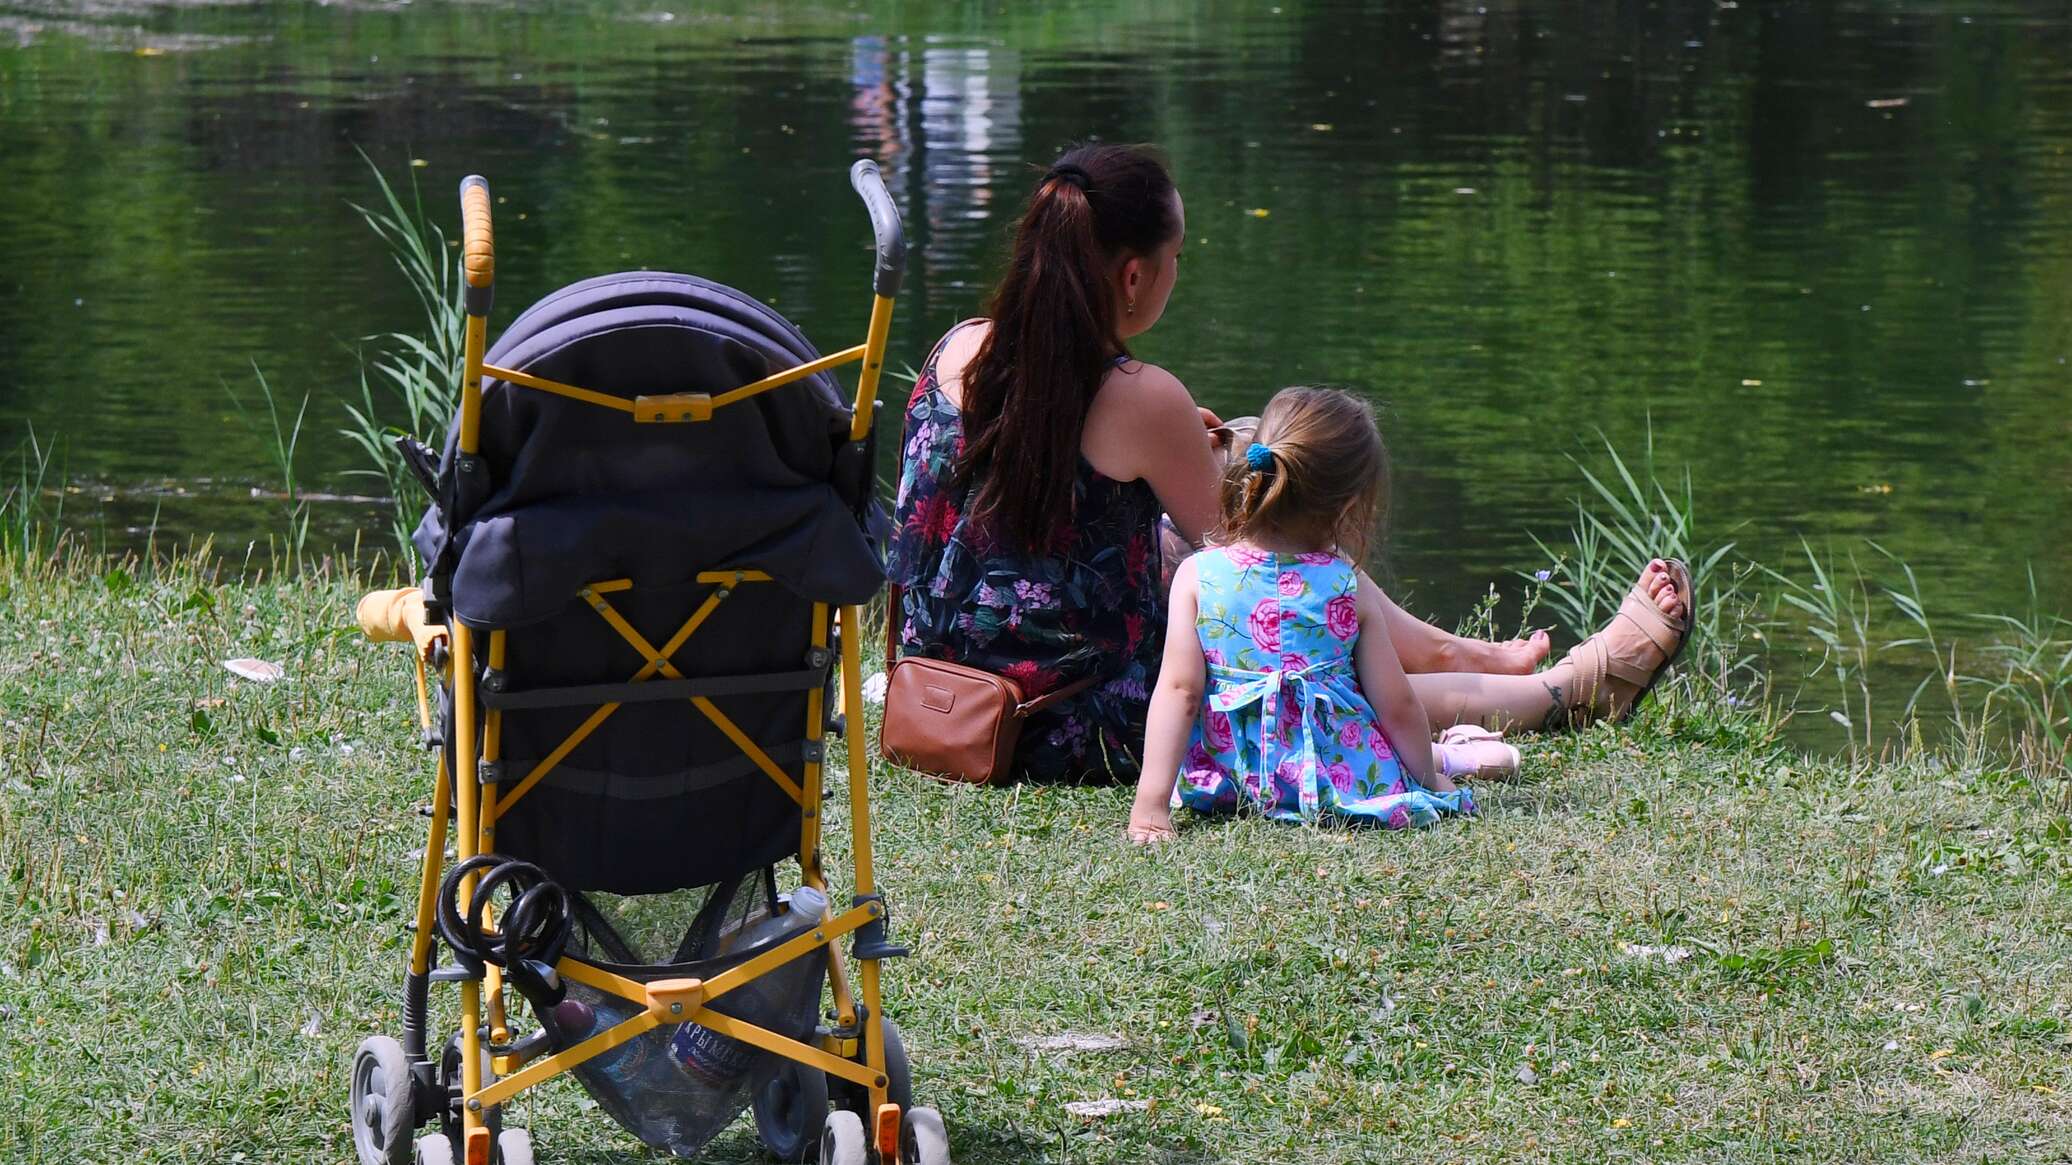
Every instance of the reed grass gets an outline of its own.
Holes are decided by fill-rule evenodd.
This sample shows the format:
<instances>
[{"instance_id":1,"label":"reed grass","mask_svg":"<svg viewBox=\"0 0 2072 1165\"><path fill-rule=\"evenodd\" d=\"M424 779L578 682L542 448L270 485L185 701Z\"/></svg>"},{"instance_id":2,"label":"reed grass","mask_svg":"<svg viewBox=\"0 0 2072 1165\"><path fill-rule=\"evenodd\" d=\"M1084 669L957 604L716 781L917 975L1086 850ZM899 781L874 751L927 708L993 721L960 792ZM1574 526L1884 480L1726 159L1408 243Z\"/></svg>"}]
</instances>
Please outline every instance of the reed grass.
<instances>
[{"instance_id":1,"label":"reed grass","mask_svg":"<svg viewBox=\"0 0 2072 1165\"><path fill-rule=\"evenodd\" d=\"M1874 759L1928 739L1975 757L2013 758L2025 771L2064 785L2072 728L2072 622L2043 608L2033 575L2025 612L1944 614L1930 609L1913 566L1871 539L1836 550L1802 540L1799 561L1776 566L1746 560L1733 541L1701 522L1687 469L1666 482L1657 468L1651 434L1632 456L1602 438L1602 466L1574 460L1583 486L1566 540L1533 539L1547 559L1542 569L1526 572L1527 606L1542 605L1578 638L1602 627L1650 557L1681 557L1691 566L1701 614L1678 679L1667 698L1770 707L1777 730L1794 723L1801 739L1826 740L1858 760ZM1493 632L1493 606L1488 600L1465 622L1480 634Z\"/></svg>"},{"instance_id":2,"label":"reed grass","mask_svg":"<svg viewBox=\"0 0 2072 1165\"><path fill-rule=\"evenodd\" d=\"M268 543L277 574L285 563L286 569L299 571L308 564L311 507L301 488L297 458L310 398L306 392L296 408L292 420L284 420L283 406L267 376L254 361L253 370L265 416L263 427L258 416L258 405L250 406L226 384L225 392L243 420L267 442L280 487L275 496L284 546L277 551Z\"/></svg>"},{"instance_id":3,"label":"reed grass","mask_svg":"<svg viewBox=\"0 0 2072 1165\"><path fill-rule=\"evenodd\" d=\"M388 250L400 277L418 305L423 319L416 332L396 332L364 337L359 350L358 403L346 405L348 424L339 431L361 453L365 465L355 473L376 479L394 503L388 534L400 562L413 560L415 552L409 539L428 501L420 484L407 467L396 442L411 438L437 449L457 402L463 366L465 317L460 296L461 284L445 233L426 212L413 176L407 202L380 169L362 152L380 197L370 205L353 204L367 226Z\"/></svg>"},{"instance_id":4,"label":"reed grass","mask_svg":"<svg viewBox=\"0 0 2072 1165\"><path fill-rule=\"evenodd\" d=\"M40 553L63 519L64 495L61 490L52 490L52 462L56 454L56 444L40 441L32 423L15 451L15 471L0 494L0 551L16 557L33 558ZM61 469L56 480L63 481Z\"/></svg>"}]
</instances>

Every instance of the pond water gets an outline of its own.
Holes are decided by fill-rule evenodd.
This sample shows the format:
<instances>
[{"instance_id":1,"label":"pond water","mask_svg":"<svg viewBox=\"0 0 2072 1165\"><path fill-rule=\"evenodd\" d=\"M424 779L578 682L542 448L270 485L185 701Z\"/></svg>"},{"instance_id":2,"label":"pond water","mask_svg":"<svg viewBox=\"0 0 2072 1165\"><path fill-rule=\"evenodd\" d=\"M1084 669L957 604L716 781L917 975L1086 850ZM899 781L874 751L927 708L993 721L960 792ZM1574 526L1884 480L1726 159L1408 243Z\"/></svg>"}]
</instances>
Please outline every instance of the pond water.
<instances>
[{"instance_id":1,"label":"pond water","mask_svg":"<svg viewBox=\"0 0 2072 1165\"><path fill-rule=\"evenodd\" d=\"M1455 618L1486 585L1543 563L1529 535L1561 535L1581 482L1570 455L1602 467L1600 438L1692 477L1702 526L1766 562L1791 560L1803 538L1841 554L1872 539L1913 564L1932 606L1949 612L2016 609L2032 563L2048 607L2072 594L2068 356L2072 351L2072 19L2063 5L1697 2L1555 7L1509 3L1152 2L973 5L595 3L0 0L0 446L56 440L68 522L115 547L208 533L230 548L279 528L277 511L250 494L270 480L271 440L231 403L256 393L255 365L288 403L310 398L298 466L306 487L349 496L368 490L338 429L357 383L356 338L416 324L409 292L350 204L376 197L362 150L453 229L456 180L479 170L498 195L499 323L551 288L603 270L645 266L698 272L766 297L829 349L860 340L868 302L868 227L842 176L859 155L881 160L918 249L893 335L893 363L919 364L934 336L977 308L1033 169L1075 138L1154 141L1167 150L1188 202L1191 236L1172 309L1139 346L1217 409L1248 412L1284 382L1345 382L1384 400L1397 473L1391 571L1414 606ZM316 536L333 546L386 527L381 502L319 503Z\"/></svg>"}]
</instances>

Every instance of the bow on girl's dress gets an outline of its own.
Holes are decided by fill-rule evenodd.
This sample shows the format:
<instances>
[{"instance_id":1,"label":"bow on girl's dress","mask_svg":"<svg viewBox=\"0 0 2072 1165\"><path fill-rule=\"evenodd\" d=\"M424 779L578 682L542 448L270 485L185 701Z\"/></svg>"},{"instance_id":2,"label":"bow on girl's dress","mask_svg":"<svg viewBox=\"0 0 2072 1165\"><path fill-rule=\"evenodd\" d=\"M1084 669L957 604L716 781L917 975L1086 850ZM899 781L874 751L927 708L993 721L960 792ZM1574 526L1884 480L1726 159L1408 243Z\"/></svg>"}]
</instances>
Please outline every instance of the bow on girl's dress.
<instances>
[{"instance_id":1,"label":"bow on girl's dress","mask_svg":"<svg viewBox=\"0 0 2072 1165\"><path fill-rule=\"evenodd\" d=\"M1260 705L1259 767L1254 795L1266 806L1272 805L1265 789L1278 773L1277 756L1298 758L1300 813L1306 818L1313 818L1321 808L1321 763L1314 736L1315 717L1310 714L1314 704L1334 709L1337 701L1321 681L1327 673L1349 669L1349 659L1337 658L1315 662L1303 668L1254 670L1212 663L1208 666L1212 676L1224 681L1207 699L1211 711L1227 713L1256 704ZM1295 715L1290 747L1281 746L1281 717Z\"/></svg>"}]
</instances>

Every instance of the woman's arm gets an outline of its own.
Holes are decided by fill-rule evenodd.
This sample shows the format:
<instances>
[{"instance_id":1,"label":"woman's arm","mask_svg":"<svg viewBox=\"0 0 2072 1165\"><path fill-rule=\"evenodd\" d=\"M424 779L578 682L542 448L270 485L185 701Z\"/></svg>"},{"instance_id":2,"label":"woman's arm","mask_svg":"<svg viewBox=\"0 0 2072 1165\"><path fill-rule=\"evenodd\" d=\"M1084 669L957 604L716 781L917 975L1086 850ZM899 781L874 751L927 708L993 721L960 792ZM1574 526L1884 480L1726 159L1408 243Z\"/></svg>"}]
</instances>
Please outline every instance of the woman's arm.
<instances>
[{"instance_id":1,"label":"woman's arm","mask_svg":"<svg viewBox=\"0 0 2072 1165\"><path fill-rule=\"evenodd\" d=\"M1223 462L1204 426L1203 415L1183 384L1168 372L1151 364L1132 364L1110 373L1090 408L1081 450L1095 469L1114 480L1142 480L1149 484L1167 513L1188 541L1198 546L1219 521L1219 492Z\"/></svg>"},{"instance_id":2,"label":"woman's arm","mask_svg":"<svg viewBox=\"0 0 2072 1165\"><path fill-rule=\"evenodd\" d=\"M1404 767L1423 787L1445 793L1455 787L1450 779L1438 772L1434 760L1429 719L1406 675L1390 636L1385 593L1362 571L1358 572L1356 607L1361 631L1354 658L1361 689L1376 713L1394 751Z\"/></svg>"},{"instance_id":3,"label":"woman's arm","mask_svg":"<svg viewBox=\"0 0 2072 1165\"><path fill-rule=\"evenodd\" d=\"M1170 802L1189 736L1199 711L1206 680L1206 665L1195 624L1197 611L1197 565L1192 557L1179 566L1171 592L1167 633L1160 671L1150 698L1142 767L1127 832L1132 842L1147 843L1175 836L1170 814Z\"/></svg>"}]
</instances>

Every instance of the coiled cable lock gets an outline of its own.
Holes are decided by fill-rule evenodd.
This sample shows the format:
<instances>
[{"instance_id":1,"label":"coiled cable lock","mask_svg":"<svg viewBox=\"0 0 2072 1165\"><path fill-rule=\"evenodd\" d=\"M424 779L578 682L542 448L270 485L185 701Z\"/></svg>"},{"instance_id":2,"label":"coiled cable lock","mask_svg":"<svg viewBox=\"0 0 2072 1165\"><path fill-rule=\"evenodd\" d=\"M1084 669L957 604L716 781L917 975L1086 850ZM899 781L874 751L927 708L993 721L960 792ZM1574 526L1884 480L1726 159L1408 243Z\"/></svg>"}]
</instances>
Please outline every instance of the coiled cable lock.
<instances>
[{"instance_id":1,"label":"coiled cable lock","mask_svg":"<svg viewBox=\"0 0 2072 1165\"><path fill-rule=\"evenodd\" d=\"M570 939L573 923L569 893L534 864L493 854L482 854L452 866L443 878L437 900L438 932L463 967L478 977L487 965L501 966L534 1004L551 1005L560 1001L567 991L554 967ZM498 889L506 889L511 899L493 932L486 929L484 912ZM472 874L478 874L464 918L459 906L461 882Z\"/></svg>"}]
</instances>

